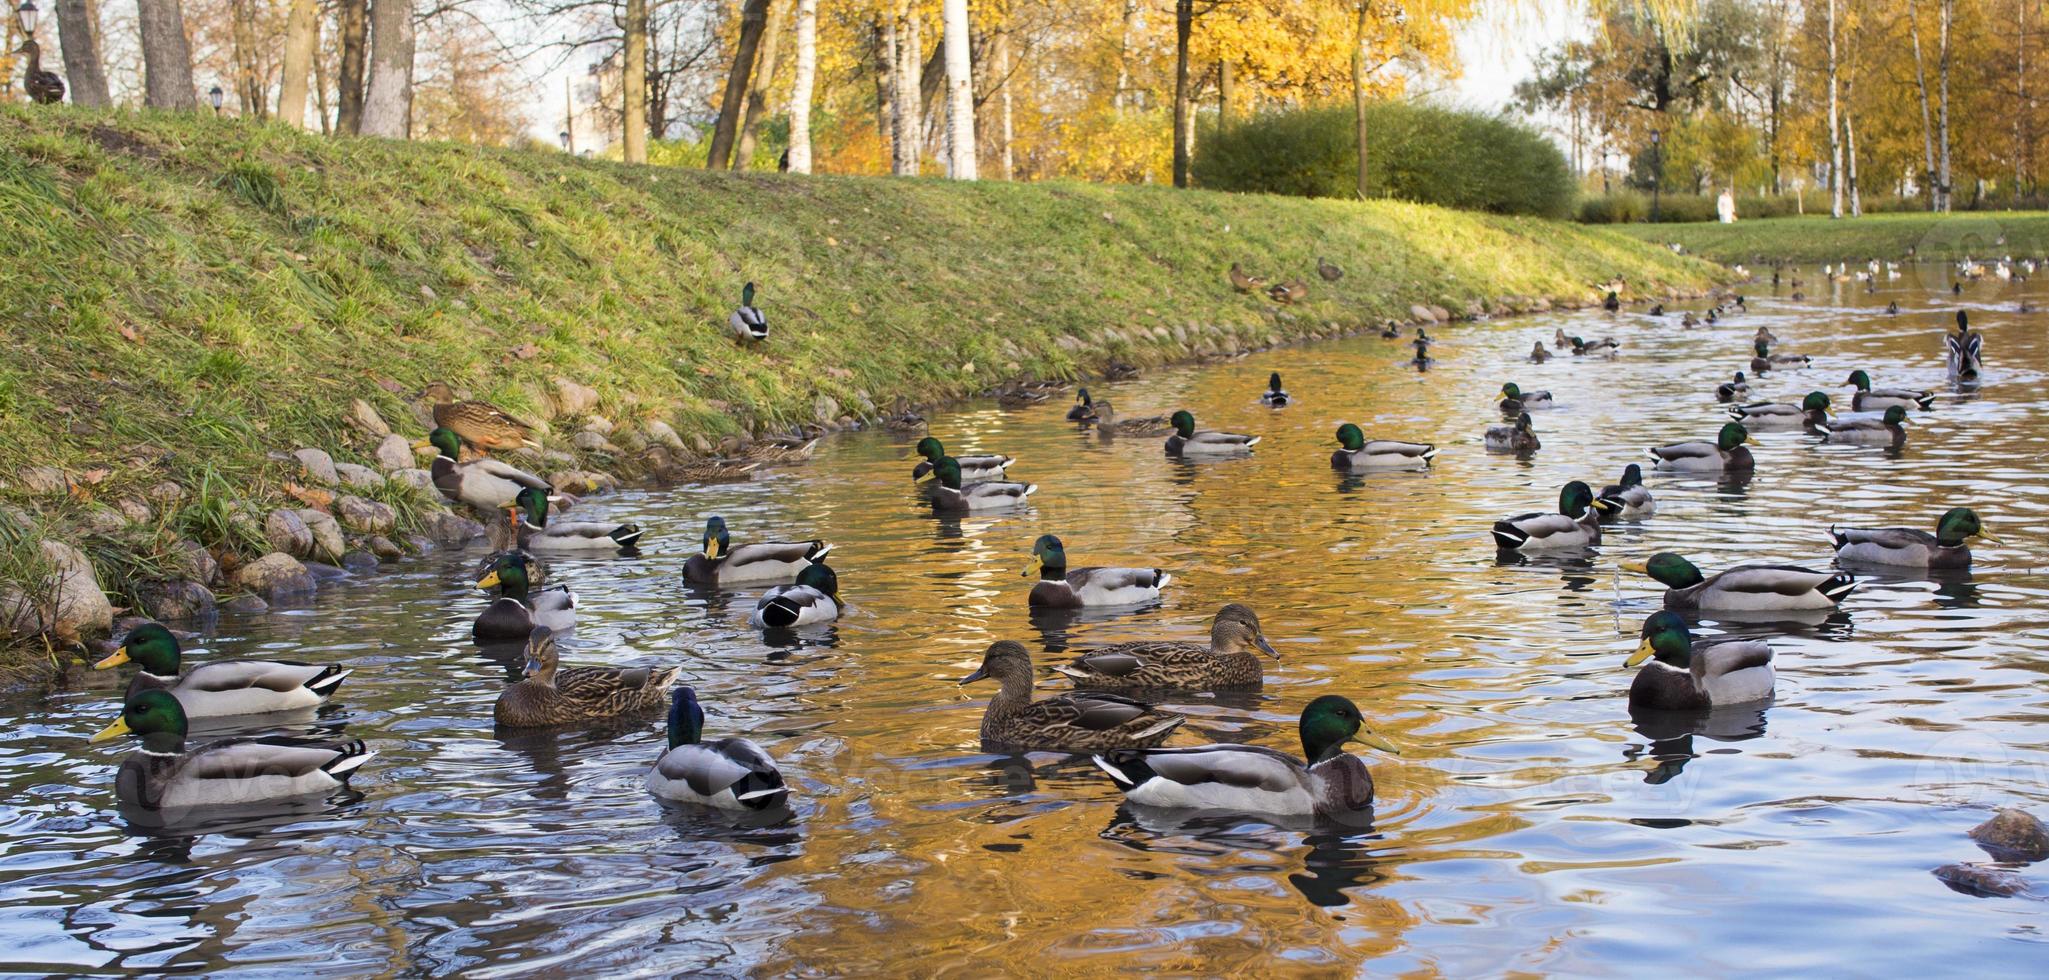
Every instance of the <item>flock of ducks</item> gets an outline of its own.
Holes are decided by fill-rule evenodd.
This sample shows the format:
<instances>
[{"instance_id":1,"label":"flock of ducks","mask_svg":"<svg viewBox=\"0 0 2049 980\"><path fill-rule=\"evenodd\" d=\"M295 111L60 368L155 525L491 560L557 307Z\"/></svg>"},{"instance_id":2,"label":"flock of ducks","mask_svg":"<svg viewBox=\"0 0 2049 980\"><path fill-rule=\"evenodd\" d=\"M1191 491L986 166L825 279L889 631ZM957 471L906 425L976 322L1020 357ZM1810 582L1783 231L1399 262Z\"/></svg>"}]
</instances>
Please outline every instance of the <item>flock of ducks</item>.
<instances>
[{"instance_id":1,"label":"flock of ducks","mask_svg":"<svg viewBox=\"0 0 2049 980\"><path fill-rule=\"evenodd\" d=\"M1299 715L1302 756L1241 744L1162 747L1186 719L1161 705L1179 694L1260 687L1266 659L1279 660L1253 609L1233 602L1215 612L1208 643L1137 641L1092 650L1054 668L1075 690L1036 700L1032 654L1015 641L994 642L962 684L997 682L979 728L983 740L1010 749L1085 753L1134 803L1288 815L1352 816L1371 812L1374 782L1365 762L1343 750L1352 742L1395 751L1371 733L1357 705L1338 694L1313 699ZM667 706L668 745L644 778L649 793L666 800L747 811L785 806L789 791L769 753L742 737L705 740L704 711L691 687L675 685L682 668L564 666L555 636L575 623L575 598L566 586L545 586L544 552L631 553L643 534L637 524L550 520L557 497L545 481L488 455L534 443L518 418L435 385L428 389L435 427L417 448L434 451L433 483L448 499L503 518L503 548L480 565L476 587L497 593L472 623L476 642L523 644L523 671L493 705L501 729L552 727L634 716ZM350 670L284 661L225 660L184 668L178 636L157 623L136 628L98 668L135 664L121 715L93 740L136 734L142 746L121 765L115 787L122 804L160 813L329 793L375 756L362 742L246 735L186 746L191 719L245 718L316 707L335 692ZM1772 647L1762 640L1695 638L1680 613L1834 609L1856 585L1852 575L1788 565L1746 565L1709 575L1679 554L1656 554L1635 569L1666 586L1663 610L1645 619L1628 665L1640 669L1630 687L1631 709L1692 711L1770 698L1774 684ZM1712 439L1668 444L1647 451L1654 470L1695 474L1750 472L1749 427L1803 427L1831 442L1900 443L1907 413L1933 407L1931 392L1876 387L1860 369L1846 379L1856 417L1833 416L1828 394L1812 391L1799 405L1744 401L1750 382L1742 371L1714 391L1733 417ZM757 628L782 629L832 622L843 610L826 541L735 543L723 517L712 516L683 572L688 582L708 588L765 587L749 619ZM1553 553L1598 545L1604 523L1649 520L1657 511L1640 464L1629 464L1617 482L1598 492L1581 480L1563 486L1556 509L1496 521L1491 535L1500 552ZM1074 566L1059 536L1037 538L1022 575L1033 580L1028 603L1039 608L1130 606L1155 600L1174 578L1162 568ZM929 434L918 442L912 476L937 512L982 512L1023 505L1037 487L1007 478L1015 458L998 454L955 456ZM1976 513L1959 506L1942 515L1933 532L1907 528L1832 528L1831 538L1840 563L1948 569L1970 565L1969 539L1987 536ZM1259 436L1201 429L1186 409L1165 418L1125 419L1083 387L1066 417L1103 435L1160 436L1166 457L1197 458L1251 454ZM1427 469L1439 451L1433 444L1374 438L1349 421L1338 427L1330 467L1343 471ZM1541 449L1531 418L1558 405L1552 394L1504 383L1497 408L1513 422L1486 430L1486 450L1527 454ZM1953 379L1972 385L1982 369L1983 342L1961 311L1945 346ZM1751 374L1806 367L1808 359L1769 354L1770 332L1759 328ZM1619 343L1568 337L1560 330L1553 343L1578 355L1616 352ZM753 308L751 283L733 320L735 333L767 329ZM1276 372L1259 400L1278 409L1292 402ZM1708 312L1720 318L1745 307L1738 297ZM1549 357L1539 340L1531 360Z\"/></svg>"}]
</instances>

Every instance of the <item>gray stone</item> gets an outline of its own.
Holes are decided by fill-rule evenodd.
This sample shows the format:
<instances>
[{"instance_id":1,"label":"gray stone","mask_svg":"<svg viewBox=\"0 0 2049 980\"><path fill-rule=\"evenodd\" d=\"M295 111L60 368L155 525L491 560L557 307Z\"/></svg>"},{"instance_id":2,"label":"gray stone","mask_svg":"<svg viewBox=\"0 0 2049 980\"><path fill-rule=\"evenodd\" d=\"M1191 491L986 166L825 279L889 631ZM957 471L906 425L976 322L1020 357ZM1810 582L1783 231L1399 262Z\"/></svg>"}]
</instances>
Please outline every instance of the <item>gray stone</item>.
<instances>
[{"instance_id":1,"label":"gray stone","mask_svg":"<svg viewBox=\"0 0 2049 980\"><path fill-rule=\"evenodd\" d=\"M51 632L60 639L75 641L86 634L104 634L111 625L114 611L98 581L95 570L82 552L67 544L46 539L40 543L42 556L55 578L54 611Z\"/></svg>"},{"instance_id":2,"label":"gray stone","mask_svg":"<svg viewBox=\"0 0 2049 980\"><path fill-rule=\"evenodd\" d=\"M404 557L404 550L395 542L383 535L372 535L365 540L365 545L373 555L382 560L394 560Z\"/></svg>"},{"instance_id":3,"label":"gray stone","mask_svg":"<svg viewBox=\"0 0 2049 980\"><path fill-rule=\"evenodd\" d=\"M428 470L415 468L403 468L391 471L388 475L387 479L392 482L405 484L424 491L434 491L434 486L431 474Z\"/></svg>"},{"instance_id":4,"label":"gray stone","mask_svg":"<svg viewBox=\"0 0 2049 980\"><path fill-rule=\"evenodd\" d=\"M313 545L310 555L313 559L331 564L339 559L346 549L346 542L339 523L329 513L309 508L301 508L296 512L313 536Z\"/></svg>"},{"instance_id":5,"label":"gray stone","mask_svg":"<svg viewBox=\"0 0 2049 980\"><path fill-rule=\"evenodd\" d=\"M1440 322L1449 322L1451 319L1451 314L1445 307L1433 304L1429 308L1433 320Z\"/></svg>"},{"instance_id":6,"label":"gray stone","mask_svg":"<svg viewBox=\"0 0 2049 980\"><path fill-rule=\"evenodd\" d=\"M334 506L339 522L349 530L361 533L389 533L395 528L397 517L395 510L388 505L356 496L345 495L336 499Z\"/></svg>"},{"instance_id":7,"label":"gray stone","mask_svg":"<svg viewBox=\"0 0 2049 980\"><path fill-rule=\"evenodd\" d=\"M574 466L577 461L574 455L558 450L551 449L543 452L534 457L538 462L550 466Z\"/></svg>"},{"instance_id":8,"label":"gray stone","mask_svg":"<svg viewBox=\"0 0 2049 980\"><path fill-rule=\"evenodd\" d=\"M304 568L316 583L329 582L348 577L348 573L336 565L318 562L309 562L304 564Z\"/></svg>"},{"instance_id":9,"label":"gray stone","mask_svg":"<svg viewBox=\"0 0 2049 980\"><path fill-rule=\"evenodd\" d=\"M391 435L391 429L375 408L360 398L352 401L350 423L374 437L385 437Z\"/></svg>"},{"instance_id":10,"label":"gray stone","mask_svg":"<svg viewBox=\"0 0 2049 980\"><path fill-rule=\"evenodd\" d=\"M284 596L306 593L314 590L316 584L312 575L297 558L282 552L272 552L241 566L234 574L234 582L243 589L271 600Z\"/></svg>"},{"instance_id":11,"label":"gray stone","mask_svg":"<svg viewBox=\"0 0 2049 980\"><path fill-rule=\"evenodd\" d=\"M427 536L419 534L405 535L405 546L413 552L423 554L435 548L435 542Z\"/></svg>"},{"instance_id":12,"label":"gray stone","mask_svg":"<svg viewBox=\"0 0 2049 980\"><path fill-rule=\"evenodd\" d=\"M217 610L216 597L210 589L198 582L182 579L148 580L137 587L138 597L143 608L152 618L165 621L204 619L214 616Z\"/></svg>"},{"instance_id":13,"label":"gray stone","mask_svg":"<svg viewBox=\"0 0 2049 980\"><path fill-rule=\"evenodd\" d=\"M2026 890L2025 878L2005 869L1962 863L1956 863L1934 869L1931 873L1954 891L1977 897L2012 897Z\"/></svg>"},{"instance_id":14,"label":"gray stone","mask_svg":"<svg viewBox=\"0 0 2049 980\"><path fill-rule=\"evenodd\" d=\"M1999 810L1995 816L1971 830L1968 835L1996 857L2003 859L2018 859L2032 862L2049 859L2049 832L2040 820L2024 810L2008 808Z\"/></svg>"},{"instance_id":15,"label":"gray stone","mask_svg":"<svg viewBox=\"0 0 2049 980\"><path fill-rule=\"evenodd\" d=\"M241 614L260 614L268 611L269 603L262 598L252 594L244 594L233 597L221 604L219 608L232 613Z\"/></svg>"},{"instance_id":16,"label":"gray stone","mask_svg":"<svg viewBox=\"0 0 2049 980\"><path fill-rule=\"evenodd\" d=\"M55 467L43 466L24 467L19 473L17 481L21 489L31 494L42 495L59 495L68 492L69 482L63 472Z\"/></svg>"},{"instance_id":17,"label":"gray stone","mask_svg":"<svg viewBox=\"0 0 2049 980\"><path fill-rule=\"evenodd\" d=\"M820 423L828 423L837 417L840 413L840 406L837 400L828 395L820 394L814 398L813 411L813 418Z\"/></svg>"},{"instance_id":18,"label":"gray stone","mask_svg":"<svg viewBox=\"0 0 2049 980\"><path fill-rule=\"evenodd\" d=\"M131 497L118 498L114 503L114 507L118 510L130 521L136 523L147 523L154 519L154 511L146 503Z\"/></svg>"},{"instance_id":19,"label":"gray stone","mask_svg":"<svg viewBox=\"0 0 2049 980\"><path fill-rule=\"evenodd\" d=\"M414 466L415 458L411 443L402 436L395 434L388 434L382 439L372 455L379 467L389 472Z\"/></svg>"},{"instance_id":20,"label":"gray stone","mask_svg":"<svg viewBox=\"0 0 2049 980\"><path fill-rule=\"evenodd\" d=\"M616 428L613 422L601 415L592 415L584 421L586 431L593 431L598 433L602 436L611 436Z\"/></svg>"},{"instance_id":21,"label":"gray stone","mask_svg":"<svg viewBox=\"0 0 2049 980\"><path fill-rule=\"evenodd\" d=\"M372 468L356 464L346 463L336 463L335 468L342 483L355 488L374 488L382 485L385 478Z\"/></svg>"},{"instance_id":22,"label":"gray stone","mask_svg":"<svg viewBox=\"0 0 2049 980\"><path fill-rule=\"evenodd\" d=\"M78 517L77 522L80 528L92 533L109 534L119 530L128 524L128 518L119 511L104 505L94 504Z\"/></svg>"},{"instance_id":23,"label":"gray stone","mask_svg":"<svg viewBox=\"0 0 2049 980\"><path fill-rule=\"evenodd\" d=\"M194 541L187 539L176 542L172 547L169 555L172 566L184 577L211 587L219 581L220 565L208 550Z\"/></svg>"},{"instance_id":24,"label":"gray stone","mask_svg":"<svg viewBox=\"0 0 2049 980\"><path fill-rule=\"evenodd\" d=\"M555 390L554 401L559 415L580 415L587 414L595 408L598 402L598 395L595 390L567 379L557 377L554 381Z\"/></svg>"},{"instance_id":25,"label":"gray stone","mask_svg":"<svg viewBox=\"0 0 2049 980\"><path fill-rule=\"evenodd\" d=\"M485 536L487 532L482 524L447 511L440 511L426 514L422 521L422 531L436 544L446 547L458 547Z\"/></svg>"},{"instance_id":26,"label":"gray stone","mask_svg":"<svg viewBox=\"0 0 2049 980\"><path fill-rule=\"evenodd\" d=\"M616 489L618 481L607 474L586 470L565 470L549 475L550 484L556 491L581 495Z\"/></svg>"},{"instance_id":27,"label":"gray stone","mask_svg":"<svg viewBox=\"0 0 2049 980\"><path fill-rule=\"evenodd\" d=\"M587 452L614 452L619 451L601 434L589 429L575 433L571 440L572 445L579 450Z\"/></svg>"},{"instance_id":28,"label":"gray stone","mask_svg":"<svg viewBox=\"0 0 2049 980\"><path fill-rule=\"evenodd\" d=\"M263 531L266 540L274 550L299 558L304 558L311 554L314 544L312 532L296 510L280 508L271 512L265 519Z\"/></svg>"},{"instance_id":29,"label":"gray stone","mask_svg":"<svg viewBox=\"0 0 2049 980\"><path fill-rule=\"evenodd\" d=\"M367 551L353 550L343 554L341 561L341 567L352 572L362 572L373 571L379 567L379 562L376 556Z\"/></svg>"},{"instance_id":30,"label":"gray stone","mask_svg":"<svg viewBox=\"0 0 2049 980\"><path fill-rule=\"evenodd\" d=\"M332 457L323 450L315 448L303 448L292 452L307 478L325 484L334 484L339 480Z\"/></svg>"},{"instance_id":31,"label":"gray stone","mask_svg":"<svg viewBox=\"0 0 2049 980\"><path fill-rule=\"evenodd\" d=\"M166 506L178 503L184 499L186 495L185 488L173 481L162 481L151 488L147 493L148 498L156 501L160 506Z\"/></svg>"},{"instance_id":32,"label":"gray stone","mask_svg":"<svg viewBox=\"0 0 2049 980\"><path fill-rule=\"evenodd\" d=\"M660 420L650 420L643 425L643 430L650 441L674 449L683 449L683 442L672 426Z\"/></svg>"}]
</instances>

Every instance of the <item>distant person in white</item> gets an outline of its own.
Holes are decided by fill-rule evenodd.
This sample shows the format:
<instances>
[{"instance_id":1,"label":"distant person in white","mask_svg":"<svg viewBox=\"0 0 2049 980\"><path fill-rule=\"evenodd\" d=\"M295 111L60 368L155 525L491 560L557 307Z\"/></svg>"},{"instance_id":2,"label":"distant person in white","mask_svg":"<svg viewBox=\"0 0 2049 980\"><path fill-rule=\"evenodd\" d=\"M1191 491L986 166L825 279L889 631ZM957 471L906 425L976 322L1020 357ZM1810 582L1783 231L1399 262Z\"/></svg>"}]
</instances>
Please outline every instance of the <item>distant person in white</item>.
<instances>
[{"instance_id":1,"label":"distant person in white","mask_svg":"<svg viewBox=\"0 0 2049 980\"><path fill-rule=\"evenodd\" d=\"M1726 188L1718 195L1717 208L1720 223L1734 223L1737 219L1735 202L1732 191Z\"/></svg>"}]
</instances>

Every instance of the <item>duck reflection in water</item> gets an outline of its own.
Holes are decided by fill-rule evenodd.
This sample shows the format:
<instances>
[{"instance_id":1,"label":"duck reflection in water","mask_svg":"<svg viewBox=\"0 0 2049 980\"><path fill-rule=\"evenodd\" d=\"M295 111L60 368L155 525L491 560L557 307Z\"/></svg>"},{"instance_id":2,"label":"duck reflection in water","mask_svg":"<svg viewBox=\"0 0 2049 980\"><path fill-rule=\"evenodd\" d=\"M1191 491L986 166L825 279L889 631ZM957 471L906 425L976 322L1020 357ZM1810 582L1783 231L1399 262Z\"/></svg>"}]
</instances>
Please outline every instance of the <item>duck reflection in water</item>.
<instances>
[{"instance_id":1,"label":"duck reflection in water","mask_svg":"<svg viewBox=\"0 0 2049 980\"><path fill-rule=\"evenodd\" d=\"M621 736L646 730L640 719L617 718L584 727L563 727L536 729L500 729L497 734L500 746L509 752L525 757L525 766L542 778L537 782L524 783L527 793L537 799L564 802L569 799L571 783L563 757L578 762Z\"/></svg>"},{"instance_id":2,"label":"duck reflection in water","mask_svg":"<svg viewBox=\"0 0 2049 980\"><path fill-rule=\"evenodd\" d=\"M1648 759L1654 762L1653 767L1644 771L1646 784L1659 785L1677 778L1686 765L1701 754L1694 747L1695 736L1719 742L1735 743L1762 737L1766 728L1766 714L1772 703L1769 699L1752 703L1731 705L1704 711L1669 711L1631 707L1629 712L1633 727L1647 741L1646 745L1632 745L1624 749L1624 758L1632 762Z\"/></svg>"},{"instance_id":3,"label":"duck reflection in water","mask_svg":"<svg viewBox=\"0 0 2049 980\"><path fill-rule=\"evenodd\" d=\"M1120 805L1101 837L1137 851L1156 854L1176 854L1205 859L1233 859L1243 862L1244 870L1266 872L1286 863L1299 842L1308 845L1300 869L1287 874L1287 882L1313 904L1323 908L1338 908L1352 903L1351 890L1373 886L1386 878L1369 846L1383 837L1373 831L1370 813L1338 819L1309 816L1256 815L1147 806L1128 802Z\"/></svg>"},{"instance_id":4,"label":"duck reflection in water","mask_svg":"<svg viewBox=\"0 0 2049 980\"><path fill-rule=\"evenodd\" d=\"M839 632L837 624L828 623L802 628L763 627L760 631L761 642L770 649L766 659L770 663L788 663L796 652L807 649L832 650L839 645Z\"/></svg>"},{"instance_id":5,"label":"duck reflection in water","mask_svg":"<svg viewBox=\"0 0 2049 980\"><path fill-rule=\"evenodd\" d=\"M1073 626L1097 624L1130 618L1142 618L1161 609L1163 601L1156 598L1145 603L1132 605L1063 608L1040 606L1029 607L1028 621L1039 634L1041 643L1046 653L1059 654L1067 652L1074 637ZM1156 629L1158 624L1146 623L1143 627L1149 630Z\"/></svg>"}]
</instances>

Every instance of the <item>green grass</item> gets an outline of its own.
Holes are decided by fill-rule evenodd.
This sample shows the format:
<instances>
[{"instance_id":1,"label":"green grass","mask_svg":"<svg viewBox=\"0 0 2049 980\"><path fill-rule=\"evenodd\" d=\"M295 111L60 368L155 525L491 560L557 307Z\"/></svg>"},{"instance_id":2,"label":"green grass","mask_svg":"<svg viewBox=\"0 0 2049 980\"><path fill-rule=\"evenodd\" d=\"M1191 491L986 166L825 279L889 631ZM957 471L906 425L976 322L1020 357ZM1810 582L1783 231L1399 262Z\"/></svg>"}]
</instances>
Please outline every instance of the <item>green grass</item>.
<instances>
[{"instance_id":1,"label":"green grass","mask_svg":"<svg viewBox=\"0 0 2049 980\"><path fill-rule=\"evenodd\" d=\"M173 479L195 493L160 531L246 550L223 509L229 497L273 507L294 468L265 455L311 444L364 463L373 441L341 424L352 398L367 399L399 430L417 435L410 396L437 377L516 411L546 417L553 378L566 377L598 389L601 412L622 425L659 417L688 437L808 423L822 394L850 411L949 400L1015 377L1084 377L1114 358L1143 366L1188 357L1203 340L1171 338L1180 324L1222 328L1224 346L1327 335L1435 302L1455 311L1511 295L1591 301L1594 284L1620 275L1641 289L1704 287L1721 272L1608 230L1391 203L1318 201L1129 187L744 174L627 166L557 154L317 136L201 115L0 108L0 313L11 355L0 363L0 494L58 528L72 511ZM1260 273L1312 282L1311 299L1280 314L1263 298L1233 293L1223 272L1235 260ZM746 279L757 280L774 339L758 350L737 349L722 329ZM31 464L110 473L62 499L26 497L14 478ZM1333 286L1313 275L1318 254L1351 271Z\"/></svg>"},{"instance_id":2,"label":"green grass","mask_svg":"<svg viewBox=\"0 0 2049 980\"><path fill-rule=\"evenodd\" d=\"M1839 220L1821 216L1793 217L1740 221L1730 226L1713 222L1615 225L1616 231L1658 244L1679 243L1688 253L1723 263L1827 262L1917 258L1927 260L1952 260L1966 257L2041 256L2049 253L2049 212L1985 211L1942 215L1926 213L1886 213Z\"/></svg>"}]
</instances>

